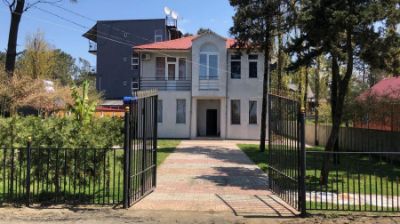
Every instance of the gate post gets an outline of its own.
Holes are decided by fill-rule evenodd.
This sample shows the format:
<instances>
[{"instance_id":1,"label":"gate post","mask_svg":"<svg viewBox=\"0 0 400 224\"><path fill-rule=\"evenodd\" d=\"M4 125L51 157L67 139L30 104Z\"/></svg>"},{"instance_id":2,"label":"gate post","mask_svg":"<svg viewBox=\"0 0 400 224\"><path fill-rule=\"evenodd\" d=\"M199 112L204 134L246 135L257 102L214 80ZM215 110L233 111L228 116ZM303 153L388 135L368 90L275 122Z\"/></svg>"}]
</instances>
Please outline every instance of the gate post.
<instances>
[{"instance_id":1,"label":"gate post","mask_svg":"<svg viewBox=\"0 0 400 224\"><path fill-rule=\"evenodd\" d=\"M300 133L299 140L300 144L299 161L300 159L299 168L300 169L299 176L299 196L298 196L300 212L301 212L301 217L305 217L306 215L306 186L305 182L306 166L306 161L305 140L305 110L303 106L300 110L299 117L299 123Z\"/></svg>"},{"instance_id":2,"label":"gate post","mask_svg":"<svg viewBox=\"0 0 400 224\"><path fill-rule=\"evenodd\" d=\"M129 184L130 172L129 168L130 150L129 137L130 131L130 116L129 118L130 113L130 109L128 105L127 104L125 108L124 127L124 177L123 184L124 182L123 195L123 207L128 209L129 205Z\"/></svg>"},{"instance_id":3,"label":"gate post","mask_svg":"<svg viewBox=\"0 0 400 224\"><path fill-rule=\"evenodd\" d=\"M268 93L268 115L268 137L268 164L272 163L271 162L271 158L272 150L271 152L272 146L272 101L272 97L271 93ZM268 169L268 188L271 189L272 189L271 172L269 167Z\"/></svg>"},{"instance_id":4,"label":"gate post","mask_svg":"<svg viewBox=\"0 0 400 224\"><path fill-rule=\"evenodd\" d=\"M26 206L29 207L30 201L30 185L31 179L30 181L31 171L31 148L32 138L30 137L28 137L27 147L26 151L27 155L27 159L26 182Z\"/></svg>"},{"instance_id":5,"label":"gate post","mask_svg":"<svg viewBox=\"0 0 400 224\"><path fill-rule=\"evenodd\" d=\"M158 119L158 115L157 117L158 109L158 96L156 95L154 96L153 97L153 104L154 108L153 113L154 118L153 119L153 150L153 163L154 167L153 178L153 186L151 187L156 187L157 175L157 141L158 135L157 137Z\"/></svg>"}]
</instances>

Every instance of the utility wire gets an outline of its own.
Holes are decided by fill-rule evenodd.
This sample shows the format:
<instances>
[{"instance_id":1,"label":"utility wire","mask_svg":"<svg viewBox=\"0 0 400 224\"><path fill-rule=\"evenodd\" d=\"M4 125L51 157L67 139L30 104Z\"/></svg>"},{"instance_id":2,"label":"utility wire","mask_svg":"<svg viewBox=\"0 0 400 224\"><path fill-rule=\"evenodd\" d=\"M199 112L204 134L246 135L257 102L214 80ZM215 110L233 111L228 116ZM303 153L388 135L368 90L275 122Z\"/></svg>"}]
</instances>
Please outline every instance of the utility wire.
<instances>
[{"instance_id":1,"label":"utility wire","mask_svg":"<svg viewBox=\"0 0 400 224\"><path fill-rule=\"evenodd\" d=\"M74 15L85 19L89 21L97 23L97 20L81 14L77 12L66 8L56 4L52 4L51 6L58 8L64 11ZM129 34L138 38L142 39L151 43L154 41L142 36L139 36L130 32L127 31L108 24L103 23L102 26L106 26L117 31L118 31ZM176 56L161 52L157 52L160 54L167 57L176 57ZM186 59L187 62L197 65L202 66L204 66L197 62L196 62ZM224 69L217 68L218 71L223 72L229 73L229 71ZM133 45L132 47L139 44L136 43L132 41L128 41ZM111 34L104 33L102 34L109 35ZM208 70L209 67L210 66L206 66ZM114 36L114 37L119 38L118 36Z\"/></svg>"}]
</instances>

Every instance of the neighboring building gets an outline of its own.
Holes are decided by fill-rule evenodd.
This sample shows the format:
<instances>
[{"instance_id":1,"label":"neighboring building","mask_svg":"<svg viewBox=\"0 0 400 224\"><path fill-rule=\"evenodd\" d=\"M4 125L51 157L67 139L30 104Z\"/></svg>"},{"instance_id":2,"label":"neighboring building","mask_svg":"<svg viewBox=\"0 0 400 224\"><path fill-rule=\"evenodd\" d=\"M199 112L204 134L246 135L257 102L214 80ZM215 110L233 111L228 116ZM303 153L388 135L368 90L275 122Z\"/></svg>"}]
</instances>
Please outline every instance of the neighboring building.
<instances>
[{"instance_id":1,"label":"neighboring building","mask_svg":"<svg viewBox=\"0 0 400 224\"><path fill-rule=\"evenodd\" d=\"M83 36L89 39L89 52L95 54L97 58L96 86L97 90L103 92L105 99L116 99L121 100L124 96L131 95L133 89L137 89L139 76L138 61L137 55L132 54L132 46L174 39L181 37L181 33L177 29L176 20L172 20L168 17L164 19L125 20L99 21L87 32Z\"/></svg>"},{"instance_id":2,"label":"neighboring building","mask_svg":"<svg viewBox=\"0 0 400 224\"><path fill-rule=\"evenodd\" d=\"M162 138L176 138L219 137L225 139L259 139L260 135L261 112L264 63L263 53L253 52L249 54L243 49L239 55L237 49L231 48L235 40L222 37L212 32L208 32L197 36L184 37L179 39L136 46L133 51L139 54L140 62L140 89L151 89L155 88L159 90L158 112L158 135Z\"/></svg>"},{"instance_id":3,"label":"neighboring building","mask_svg":"<svg viewBox=\"0 0 400 224\"><path fill-rule=\"evenodd\" d=\"M400 77L393 77L391 78L386 78L382 80L369 89L364 92L359 96L357 98L358 103L360 106L359 110L354 119L354 127L359 128L373 129L377 130L392 131L400 132Z\"/></svg>"},{"instance_id":4,"label":"neighboring building","mask_svg":"<svg viewBox=\"0 0 400 224\"><path fill-rule=\"evenodd\" d=\"M315 100L315 96L310 86L308 84L307 89L307 97L306 114L309 115L314 114L316 105ZM290 83L289 82L288 87L289 91L293 93L300 93L298 84Z\"/></svg>"}]
</instances>

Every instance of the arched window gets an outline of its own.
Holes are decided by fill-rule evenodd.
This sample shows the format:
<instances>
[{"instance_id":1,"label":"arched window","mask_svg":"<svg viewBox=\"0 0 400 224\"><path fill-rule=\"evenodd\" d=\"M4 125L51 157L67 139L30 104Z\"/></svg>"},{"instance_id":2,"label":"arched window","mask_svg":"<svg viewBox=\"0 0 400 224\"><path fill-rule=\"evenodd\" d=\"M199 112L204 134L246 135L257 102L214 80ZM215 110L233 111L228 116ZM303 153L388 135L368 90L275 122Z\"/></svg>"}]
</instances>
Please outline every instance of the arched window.
<instances>
[{"instance_id":1,"label":"arched window","mask_svg":"<svg viewBox=\"0 0 400 224\"><path fill-rule=\"evenodd\" d=\"M208 43L206 43L200 47L200 62L199 79L201 80L205 80L209 79L213 80L217 80L219 76L218 73L218 49L215 45Z\"/></svg>"}]
</instances>

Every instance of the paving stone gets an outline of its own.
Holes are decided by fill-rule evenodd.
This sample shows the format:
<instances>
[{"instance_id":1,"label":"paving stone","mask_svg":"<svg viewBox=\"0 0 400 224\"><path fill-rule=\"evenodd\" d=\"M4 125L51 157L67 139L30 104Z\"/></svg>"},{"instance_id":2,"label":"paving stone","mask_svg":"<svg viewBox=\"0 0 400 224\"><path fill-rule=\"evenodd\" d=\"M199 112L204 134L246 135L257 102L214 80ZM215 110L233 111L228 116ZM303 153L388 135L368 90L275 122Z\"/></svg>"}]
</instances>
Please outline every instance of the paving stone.
<instances>
[{"instance_id":1,"label":"paving stone","mask_svg":"<svg viewBox=\"0 0 400 224\"><path fill-rule=\"evenodd\" d=\"M268 179L267 175L258 168L236 145L238 141L196 140L185 140L178 146L176 151L170 155L158 169L157 186L154 192L133 206L132 209L188 211L225 212L231 212L237 215L244 216L294 216L297 212L278 197L274 195L267 189Z\"/></svg>"}]
</instances>

